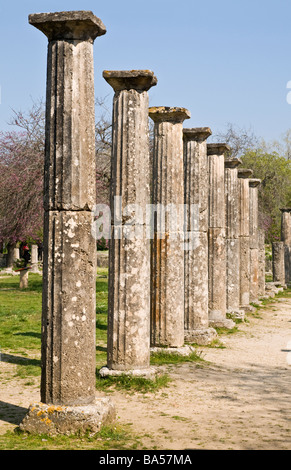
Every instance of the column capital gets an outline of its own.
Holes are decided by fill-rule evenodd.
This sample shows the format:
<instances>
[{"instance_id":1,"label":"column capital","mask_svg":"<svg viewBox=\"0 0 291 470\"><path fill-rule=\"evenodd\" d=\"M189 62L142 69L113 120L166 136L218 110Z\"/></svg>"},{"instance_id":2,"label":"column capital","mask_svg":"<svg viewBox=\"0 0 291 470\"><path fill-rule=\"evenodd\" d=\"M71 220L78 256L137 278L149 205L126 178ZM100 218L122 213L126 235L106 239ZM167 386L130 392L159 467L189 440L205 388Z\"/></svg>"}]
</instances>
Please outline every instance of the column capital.
<instances>
[{"instance_id":1,"label":"column capital","mask_svg":"<svg viewBox=\"0 0 291 470\"><path fill-rule=\"evenodd\" d=\"M208 144L207 145L207 155L221 155L230 150L230 147L225 143L210 143Z\"/></svg>"},{"instance_id":2,"label":"column capital","mask_svg":"<svg viewBox=\"0 0 291 470\"><path fill-rule=\"evenodd\" d=\"M257 187L261 184L261 180L259 179L253 178L249 180L249 186L253 188Z\"/></svg>"},{"instance_id":3,"label":"column capital","mask_svg":"<svg viewBox=\"0 0 291 470\"><path fill-rule=\"evenodd\" d=\"M148 70L142 70L120 71L109 71L105 70L103 73L103 77L114 90L116 92L124 90L128 90L133 89L139 91L147 91L153 86L157 85L157 79L152 71Z\"/></svg>"},{"instance_id":4,"label":"column capital","mask_svg":"<svg viewBox=\"0 0 291 470\"><path fill-rule=\"evenodd\" d=\"M149 107L149 115L151 119L155 122L167 122L182 123L185 119L189 119L191 117L191 113L186 108L178 107L169 107L162 106L158 107Z\"/></svg>"},{"instance_id":5,"label":"column capital","mask_svg":"<svg viewBox=\"0 0 291 470\"><path fill-rule=\"evenodd\" d=\"M66 12L44 13L29 14L29 23L41 31L48 37L49 41L60 40L81 40L88 41L86 40L94 41L97 36L105 35L106 29L102 21L93 14L92 11L64 11Z\"/></svg>"},{"instance_id":6,"label":"column capital","mask_svg":"<svg viewBox=\"0 0 291 470\"><path fill-rule=\"evenodd\" d=\"M250 169L240 168L238 170L238 177L241 178L248 178L253 175L253 170Z\"/></svg>"},{"instance_id":7,"label":"column capital","mask_svg":"<svg viewBox=\"0 0 291 470\"><path fill-rule=\"evenodd\" d=\"M192 140L197 141L202 140L206 140L212 133L211 129L208 127L201 127L197 128L184 128L183 131L183 138L186 140Z\"/></svg>"},{"instance_id":8,"label":"column capital","mask_svg":"<svg viewBox=\"0 0 291 470\"><path fill-rule=\"evenodd\" d=\"M239 167L242 163L242 160L235 158L231 159L225 159L225 168L235 168Z\"/></svg>"}]
</instances>

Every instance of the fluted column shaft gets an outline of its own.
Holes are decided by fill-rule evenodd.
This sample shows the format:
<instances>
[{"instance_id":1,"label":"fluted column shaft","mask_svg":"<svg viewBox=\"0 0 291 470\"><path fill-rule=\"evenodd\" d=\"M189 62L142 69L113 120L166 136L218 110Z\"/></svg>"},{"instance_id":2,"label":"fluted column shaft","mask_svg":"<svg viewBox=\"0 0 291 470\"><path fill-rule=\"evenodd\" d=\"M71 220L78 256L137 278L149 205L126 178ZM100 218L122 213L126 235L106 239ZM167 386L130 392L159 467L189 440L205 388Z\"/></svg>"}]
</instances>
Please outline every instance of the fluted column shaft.
<instances>
[{"instance_id":1,"label":"fluted column shaft","mask_svg":"<svg viewBox=\"0 0 291 470\"><path fill-rule=\"evenodd\" d=\"M43 274L42 354L41 401L45 403L72 405L89 404L95 400L95 326L96 304L95 298L96 284L96 243L91 234L91 210L96 201L95 184L95 138L93 56L93 42L96 37L105 34L106 30L101 21L90 12L61 12L29 15L30 23L43 32L48 38L46 117L44 194L44 249Z\"/></svg>"},{"instance_id":2,"label":"fluted column shaft","mask_svg":"<svg viewBox=\"0 0 291 470\"><path fill-rule=\"evenodd\" d=\"M115 92L113 100L113 122L111 193L112 232L109 248L109 290L108 329L108 368L117 371L128 371L136 369L144 370L149 368L150 360L150 241L146 238L145 221L146 207L150 202L150 168L149 145L148 110L148 90L156 83L156 79L151 71L105 71L103 75L105 79L113 88Z\"/></svg>"},{"instance_id":3,"label":"fluted column shaft","mask_svg":"<svg viewBox=\"0 0 291 470\"><path fill-rule=\"evenodd\" d=\"M285 261L284 260L285 267L285 283L291 283L291 208L285 208L281 210L281 241L283 241L284 245L285 257L284 255Z\"/></svg>"},{"instance_id":4,"label":"fluted column shaft","mask_svg":"<svg viewBox=\"0 0 291 470\"><path fill-rule=\"evenodd\" d=\"M185 251L185 277L185 316L184 321L186 341L204 344L211 342L215 334L215 329L209 328L208 307L208 205L209 188L207 146L206 140L211 134L211 130L208 128L183 129L184 147L184 198L187 214L187 237L189 241L189 249Z\"/></svg>"},{"instance_id":5,"label":"fluted column shaft","mask_svg":"<svg viewBox=\"0 0 291 470\"><path fill-rule=\"evenodd\" d=\"M209 230L208 235L209 259L208 263L209 271L209 323L213 326L230 326L234 323L226 318L226 245L225 241L226 231L225 208L225 183L224 170L225 154L230 148L225 144L208 144L207 149L209 169Z\"/></svg>"},{"instance_id":6,"label":"fluted column shaft","mask_svg":"<svg viewBox=\"0 0 291 470\"><path fill-rule=\"evenodd\" d=\"M249 169L238 169L239 195L239 227L240 237L239 241L240 249L240 281L239 285L240 289L240 307L246 309L249 307L250 301L250 242L249 238L250 230L249 186L249 182L248 178L253 174L253 171Z\"/></svg>"},{"instance_id":7,"label":"fluted column shaft","mask_svg":"<svg viewBox=\"0 0 291 470\"><path fill-rule=\"evenodd\" d=\"M258 187L261 181L258 179L250 179L249 181L250 191L249 189L250 211L250 302L257 302L259 295L259 234L258 209L259 211L258 202Z\"/></svg>"},{"instance_id":8,"label":"fluted column shaft","mask_svg":"<svg viewBox=\"0 0 291 470\"><path fill-rule=\"evenodd\" d=\"M239 194L238 167L241 163L241 161L237 159L225 159L225 196L226 218L226 309L229 314L239 314L239 278L240 274L239 239Z\"/></svg>"},{"instance_id":9,"label":"fluted column shaft","mask_svg":"<svg viewBox=\"0 0 291 470\"><path fill-rule=\"evenodd\" d=\"M173 217L173 212L166 212L166 209L172 207L174 212L178 211L179 207L184 205L183 154L183 121L190 117L190 112L182 108L174 108L158 107L149 109L149 114L154 122L154 146L152 170L152 205L159 206L165 209L165 221L162 232L159 223L161 216L161 212L157 217L154 228L154 236L152 241L151 258L151 346L181 347L184 343L184 278L183 219Z\"/></svg>"}]
</instances>

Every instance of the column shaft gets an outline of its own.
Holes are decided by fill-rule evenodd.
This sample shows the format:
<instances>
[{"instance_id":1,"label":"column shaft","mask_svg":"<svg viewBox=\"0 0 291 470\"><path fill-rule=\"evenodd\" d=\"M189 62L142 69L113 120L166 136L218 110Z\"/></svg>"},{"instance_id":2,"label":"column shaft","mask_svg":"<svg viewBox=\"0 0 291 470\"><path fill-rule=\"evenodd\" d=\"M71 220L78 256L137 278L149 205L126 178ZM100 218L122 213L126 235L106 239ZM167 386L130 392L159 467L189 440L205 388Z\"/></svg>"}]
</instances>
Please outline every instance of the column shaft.
<instances>
[{"instance_id":1,"label":"column shaft","mask_svg":"<svg viewBox=\"0 0 291 470\"><path fill-rule=\"evenodd\" d=\"M239 197L239 230L240 238L239 236L240 256L240 281L239 285L240 289L240 307L244 309L249 308L250 300L250 246L249 233L250 227L249 222L250 218L249 197L249 183L248 178L253 174L252 170L246 169L238 169Z\"/></svg>"},{"instance_id":2,"label":"column shaft","mask_svg":"<svg viewBox=\"0 0 291 470\"><path fill-rule=\"evenodd\" d=\"M240 303L239 286L240 269L239 240L239 184L237 176L238 172L238 167L241 163L241 161L236 159L225 159L225 192L226 214L226 305L227 313L233 316L240 317L242 314L239 307Z\"/></svg>"},{"instance_id":3,"label":"column shaft","mask_svg":"<svg viewBox=\"0 0 291 470\"><path fill-rule=\"evenodd\" d=\"M94 403L95 398L95 372L96 258L96 243L91 234L92 215L91 210L96 202L95 135L93 57L93 42L96 37L105 34L106 30L101 21L90 12L62 12L31 15L29 19L31 24L42 31L49 38L47 64L47 89L44 194L44 242L42 332L42 362L41 399L43 403L74 405Z\"/></svg>"},{"instance_id":4,"label":"column shaft","mask_svg":"<svg viewBox=\"0 0 291 470\"><path fill-rule=\"evenodd\" d=\"M152 241L151 258L151 346L181 347L184 343L184 250L183 243L184 235L183 218L173 220L173 213L167 213L162 231L157 222L162 215L158 213L154 228L154 237ZM154 147L152 171L152 204L165 209L172 207L175 213L184 203L183 156L183 121L190 117L190 113L182 108L171 108L159 107L157 108L150 108L149 113L154 122Z\"/></svg>"},{"instance_id":5,"label":"column shaft","mask_svg":"<svg viewBox=\"0 0 291 470\"><path fill-rule=\"evenodd\" d=\"M258 187L261 181L257 179L250 179L249 182L250 189L249 191L250 213L250 302L254 302L258 301L259 293L259 239L258 204Z\"/></svg>"},{"instance_id":6,"label":"column shaft","mask_svg":"<svg viewBox=\"0 0 291 470\"><path fill-rule=\"evenodd\" d=\"M209 260L208 264L209 268L209 323L213 326L220 326L231 327L235 324L230 320L226 320L226 245L225 200L225 186L224 169L225 153L230 148L225 144L208 144L207 147L209 170L209 230L208 234L209 244Z\"/></svg>"},{"instance_id":7,"label":"column shaft","mask_svg":"<svg viewBox=\"0 0 291 470\"><path fill-rule=\"evenodd\" d=\"M210 128L183 129L184 147L184 200L187 213L187 222L186 229L189 242L189 249L185 250L184 258L185 264L185 316L184 320L185 334L185 341L194 342L200 344L207 344L211 342L216 335L215 329L209 328L208 307L208 205L209 184L208 171L207 148L206 140L211 134Z\"/></svg>"},{"instance_id":8,"label":"column shaft","mask_svg":"<svg viewBox=\"0 0 291 470\"><path fill-rule=\"evenodd\" d=\"M108 325L108 370L116 371L145 370L149 368L150 354L150 241L146 239L145 222L146 207L150 202L150 169L149 146L148 109L148 89L156 83L156 79L151 71L105 71L103 75L105 79L113 88L115 92L113 100L113 134L112 157L111 193L112 233L109 249L109 296ZM121 201L118 207L117 197ZM119 212L113 208L119 207Z\"/></svg>"}]
</instances>

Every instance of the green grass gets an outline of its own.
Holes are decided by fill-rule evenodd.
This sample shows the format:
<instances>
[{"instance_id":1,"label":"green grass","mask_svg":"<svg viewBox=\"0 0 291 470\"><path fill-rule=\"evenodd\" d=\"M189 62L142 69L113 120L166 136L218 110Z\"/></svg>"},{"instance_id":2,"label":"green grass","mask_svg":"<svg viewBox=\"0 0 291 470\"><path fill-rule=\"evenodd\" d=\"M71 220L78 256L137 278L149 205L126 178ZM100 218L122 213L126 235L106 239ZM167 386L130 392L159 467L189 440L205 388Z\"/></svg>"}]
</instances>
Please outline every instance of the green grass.
<instances>
[{"instance_id":1,"label":"green grass","mask_svg":"<svg viewBox=\"0 0 291 470\"><path fill-rule=\"evenodd\" d=\"M152 380L140 377L136 377L130 376L124 374L119 376L111 377L112 376L104 377L100 377L97 373L96 384L96 388L99 390L104 390L110 391L117 390L125 390L128 392L152 393L157 391L161 388L167 387L170 383L170 379L167 374L158 375Z\"/></svg>"},{"instance_id":2,"label":"green grass","mask_svg":"<svg viewBox=\"0 0 291 470\"><path fill-rule=\"evenodd\" d=\"M110 426L104 426L96 436L84 435L63 436L33 435L20 431L18 427L14 432L10 431L0 436L0 450L126 450L133 450L140 449L142 445L138 436L133 436L127 425L114 424Z\"/></svg>"},{"instance_id":3,"label":"green grass","mask_svg":"<svg viewBox=\"0 0 291 470\"><path fill-rule=\"evenodd\" d=\"M150 361L152 365L153 365L176 364L188 362L203 362L204 360L202 357L202 352L193 352L188 356L182 356L178 354L170 354L166 352L161 351L161 352L152 353Z\"/></svg>"}]
</instances>

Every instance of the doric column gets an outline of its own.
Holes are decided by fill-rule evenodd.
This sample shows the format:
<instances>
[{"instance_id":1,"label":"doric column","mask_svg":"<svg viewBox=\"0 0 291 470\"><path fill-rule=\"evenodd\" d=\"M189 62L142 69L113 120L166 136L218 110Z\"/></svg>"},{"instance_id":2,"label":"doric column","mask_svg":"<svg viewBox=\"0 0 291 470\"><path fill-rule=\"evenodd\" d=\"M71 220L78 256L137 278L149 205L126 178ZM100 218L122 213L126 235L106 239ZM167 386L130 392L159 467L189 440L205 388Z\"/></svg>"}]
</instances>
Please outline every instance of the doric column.
<instances>
[{"instance_id":1,"label":"doric column","mask_svg":"<svg viewBox=\"0 0 291 470\"><path fill-rule=\"evenodd\" d=\"M249 190L250 212L250 302L257 302L259 297L259 239L258 214L259 210L258 203L258 188L262 180L256 179L249 179L249 184L250 188Z\"/></svg>"},{"instance_id":2,"label":"doric column","mask_svg":"<svg viewBox=\"0 0 291 470\"><path fill-rule=\"evenodd\" d=\"M91 211L96 201L95 184L95 138L93 48L94 39L98 36L105 34L106 30L100 19L86 11L49 13L30 15L29 22L48 37L46 124L44 200L44 248L43 281L42 347L41 408L39 404L31 408L30 415L43 417L38 423L43 432L81 432L88 425L92 432L99 430L101 424L111 415L103 400L97 401L95 396L96 364L95 324L96 320L96 242L91 234L92 216ZM34 425L34 421L29 419L22 425L27 430ZM72 415L67 407L74 407ZM50 412L44 405L50 406ZM50 425L45 421L47 416Z\"/></svg>"},{"instance_id":3,"label":"doric column","mask_svg":"<svg viewBox=\"0 0 291 470\"><path fill-rule=\"evenodd\" d=\"M285 258L284 262L285 266L285 282L290 284L291 280L291 208L282 208L281 211L281 241L283 241L284 245Z\"/></svg>"},{"instance_id":4,"label":"doric column","mask_svg":"<svg viewBox=\"0 0 291 470\"><path fill-rule=\"evenodd\" d=\"M238 169L239 189L239 221L240 229L239 227L240 237L239 241L240 249L240 308L244 309L245 311L250 309L250 242L249 240L250 226L249 222L250 218L249 214L250 210L249 205L249 178L254 172L250 169Z\"/></svg>"},{"instance_id":5,"label":"doric column","mask_svg":"<svg viewBox=\"0 0 291 470\"><path fill-rule=\"evenodd\" d=\"M283 287L285 284L285 249L284 242L280 241L281 242L273 242L272 245L272 264L273 278L273 282L279 282Z\"/></svg>"},{"instance_id":6,"label":"doric column","mask_svg":"<svg viewBox=\"0 0 291 470\"><path fill-rule=\"evenodd\" d=\"M152 71L142 70L134 71L103 71L103 78L114 88L113 112L112 170L111 177L111 203L112 229L109 250L109 299L108 322L108 358L107 367L100 370L101 375L117 375L122 372L147 375L153 372L150 366L150 242L146 235L146 206L150 204L150 159L149 155L148 90L158 82Z\"/></svg>"},{"instance_id":7,"label":"doric column","mask_svg":"<svg viewBox=\"0 0 291 470\"><path fill-rule=\"evenodd\" d=\"M240 309L239 280L240 272L239 227L239 195L238 168L242 162L238 159L225 159L225 180L226 224L226 305L227 313L233 317L242 319L244 316L244 311Z\"/></svg>"},{"instance_id":8,"label":"doric column","mask_svg":"<svg viewBox=\"0 0 291 470\"><path fill-rule=\"evenodd\" d=\"M209 259L208 263L209 269L209 322L212 326L232 328L234 325L234 321L226 319L226 243L225 190L224 166L225 154L230 148L224 143L207 144L207 149L209 169L209 230L208 234L209 244Z\"/></svg>"},{"instance_id":9,"label":"doric column","mask_svg":"<svg viewBox=\"0 0 291 470\"><path fill-rule=\"evenodd\" d=\"M186 230L189 241L189 249L185 251L185 317L184 321L185 327L185 341L201 344L209 344L217 334L215 330L209 327L208 308L208 202L209 184L208 171L207 148L206 140L211 134L211 130L206 127L204 128L197 128L183 129L184 149L184 201L187 213L187 221Z\"/></svg>"},{"instance_id":10,"label":"doric column","mask_svg":"<svg viewBox=\"0 0 291 470\"><path fill-rule=\"evenodd\" d=\"M38 271L38 247L36 244L32 244L31 247L31 272L37 273Z\"/></svg>"},{"instance_id":11,"label":"doric column","mask_svg":"<svg viewBox=\"0 0 291 470\"><path fill-rule=\"evenodd\" d=\"M259 271L258 288L258 292L259 298L263 298L266 294L265 289L265 264L266 260L265 247L265 232L263 229L259 229Z\"/></svg>"},{"instance_id":12,"label":"doric column","mask_svg":"<svg viewBox=\"0 0 291 470\"><path fill-rule=\"evenodd\" d=\"M184 252L183 241L184 235L183 218L179 217L178 211L184 204L183 151L183 121L191 116L189 111L183 108L159 107L151 107L148 114L154 122L154 146L152 170L152 203L157 210L154 226L151 255L151 347L165 346L169 348L178 348L184 345Z\"/></svg>"},{"instance_id":13,"label":"doric column","mask_svg":"<svg viewBox=\"0 0 291 470\"><path fill-rule=\"evenodd\" d=\"M285 245L291 246L291 208L282 208L281 210L280 208L281 214L281 241L283 241Z\"/></svg>"}]
</instances>

